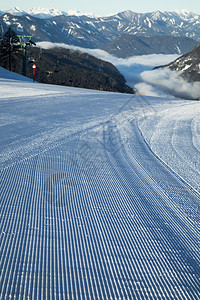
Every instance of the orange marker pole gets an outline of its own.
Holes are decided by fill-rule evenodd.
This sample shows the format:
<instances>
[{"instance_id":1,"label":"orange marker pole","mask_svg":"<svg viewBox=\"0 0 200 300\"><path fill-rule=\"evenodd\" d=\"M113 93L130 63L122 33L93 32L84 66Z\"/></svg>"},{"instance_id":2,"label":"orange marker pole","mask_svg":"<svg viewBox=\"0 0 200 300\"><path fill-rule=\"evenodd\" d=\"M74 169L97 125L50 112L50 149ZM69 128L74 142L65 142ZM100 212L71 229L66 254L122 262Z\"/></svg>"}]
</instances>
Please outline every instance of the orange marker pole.
<instances>
[{"instance_id":1,"label":"orange marker pole","mask_svg":"<svg viewBox=\"0 0 200 300\"><path fill-rule=\"evenodd\" d=\"M35 82L35 75L36 65L34 64L32 65L33 71L33 82Z\"/></svg>"}]
</instances>

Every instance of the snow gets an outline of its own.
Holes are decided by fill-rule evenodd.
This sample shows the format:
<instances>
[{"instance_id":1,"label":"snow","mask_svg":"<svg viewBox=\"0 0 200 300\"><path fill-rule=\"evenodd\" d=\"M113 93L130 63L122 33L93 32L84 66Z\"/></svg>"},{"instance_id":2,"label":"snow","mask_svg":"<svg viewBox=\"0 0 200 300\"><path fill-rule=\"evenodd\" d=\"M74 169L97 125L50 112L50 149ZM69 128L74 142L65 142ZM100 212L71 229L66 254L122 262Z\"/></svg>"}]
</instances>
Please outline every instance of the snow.
<instances>
[{"instance_id":1,"label":"snow","mask_svg":"<svg viewBox=\"0 0 200 300\"><path fill-rule=\"evenodd\" d=\"M147 17L145 21L144 19L144 23L147 24L148 22L148 27L151 28L152 26L150 19Z\"/></svg>"},{"instance_id":2,"label":"snow","mask_svg":"<svg viewBox=\"0 0 200 300\"><path fill-rule=\"evenodd\" d=\"M36 31L36 26L35 25L31 25L30 30L35 31Z\"/></svg>"},{"instance_id":3,"label":"snow","mask_svg":"<svg viewBox=\"0 0 200 300\"><path fill-rule=\"evenodd\" d=\"M32 81L32 80L28 78L13 72L11 72L1 67L0 68L0 83L4 82L8 82L8 85L9 83L12 87L12 81L10 80L19 80L24 82L25 81L30 81L28 82Z\"/></svg>"},{"instance_id":4,"label":"snow","mask_svg":"<svg viewBox=\"0 0 200 300\"><path fill-rule=\"evenodd\" d=\"M9 20L9 15L5 14L3 17L3 19L4 23L6 23L9 27L11 24L11 22Z\"/></svg>"},{"instance_id":5,"label":"snow","mask_svg":"<svg viewBox=\"0 0 200 300\"><path fill-rule=\"evenodd\" d=\"M20 23L16 23L17 25L17 31L22 32L23 32L23 27Z\"/></svg>"},{"instance_id":6,"label":"snow","mask_svg":"<svg viewBox=\"0 0 200 300\"><path fill-rule=\"evenodd\" d=\"M94 23L90 21L86 21L86 23L94 27L95 27Z\"/></svg>"},{"instance_id":7,"label":"snow","mask_svg":"<svg viewBox=\"0 0 200 300\"><path fill-rule=\"evenodd\" d=\"M182 72L186 70L191 67L192 64L188 65L186 64L183 69L181 69Z\"/></svg>"},{"instance_id":8,"label":"snow","mask_svg":"<svg viewBox=\"0 0 200 300\"><path fill-rule=\"evenodd\" d=\"M175 45L177 49L179 54L181 54L181 51L178 45Z\"/></svg>"},{"instance_id":9,"label":"snow","mask_svg":"<svg viewBox=\"0 0 200 300\"><path fill-rule=\"evenodd\" d=\"M57 16L62 15L62 12L60 10L53 8L49 9L51 8L44 8L34 7L32 8L28 10L27 9L27 13L33 16L37 16L39 18L43 18L41 19L45 18L44 19L49 17L53 17Z\"/></svg>"},{"instance_id":10,"label":"snow","mask_svg":"<svg viewBox=\"0 0 200 300\"><path fill-rule=\"evenodd\" d=\"M0 159L0 192L1 202L0 249L1 279L0 298L5 299L129 299L200 299L200 233L200 197L199 193L200 171L199 155L200 109L198 101L177 100L165 98L147 97L33 83L28 79L0 68L0 132L1 136Z\"/></svg>"}]
</instances>

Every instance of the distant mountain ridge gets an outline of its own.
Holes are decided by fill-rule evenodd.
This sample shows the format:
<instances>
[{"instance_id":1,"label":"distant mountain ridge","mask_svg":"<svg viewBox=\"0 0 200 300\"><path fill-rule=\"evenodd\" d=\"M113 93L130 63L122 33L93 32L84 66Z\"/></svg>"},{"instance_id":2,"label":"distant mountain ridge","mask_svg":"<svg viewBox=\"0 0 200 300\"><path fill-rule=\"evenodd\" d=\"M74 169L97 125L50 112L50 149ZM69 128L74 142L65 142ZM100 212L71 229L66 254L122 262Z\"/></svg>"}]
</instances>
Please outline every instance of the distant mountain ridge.
<instances>
[{"instance_id":1,"label":"distant mountain ridge","mask_svg":"<svg viewBox=\"0 0 200 300\"><path fill-rule=\"evenodd\" d=\"M29 13L22 11L17 7L7 13L1 12L0 23L0 30L4 33L10 25L18 34L31 35L35 42L46 41L69 44L86 48L94 48L103 49L111 43L118 40L123 35L146 38L156 37L159 43L159 37L169 37L167 36L182 38L191 39L191 48L194 46L194 41L200 42L200 16L191 12L183 11L162 12L158 11L150 13L136 13L132 11L125 11L111 16L101 17L94 17L85 15L78 12L71 12L73 15L54 9L43 9L35 8L30 10ZM169 41L167 53L178 53L178 46L181 50L181 54L191 49L186 49L181 45L185 45L187 40L182 40L180 45L177 39L177 46L173 41ZM147 48L140 46L141 54L148 54ZM157 53L156 49L150 47L149 53ZM128 56L134 55L134 51L129 50ZM125 54L121 52L115 55L122 55L119 57L125 57ZM115 44L116 49L121 46L116 43Z\"/></svg>"},{"instance_id":2,"label":"distant mountain ridge","mask_svg":"<svg viewBox=\"0 0 200 300\"><path fill-rule=\"evenodd\" d=\"M27 14L33 16L33 17L37 17L43 19L57 16L62 15L68 16L69 15L74 15L79 16L84 15L91 16L92 18L93 14L91 13L83 13L75 9L71 9L68 11L62 11L58 9L52 8L45 8L35 7L31 8L26 11L22 10L21 9L17 7L14 7L10 9L5 11L0 11L0 16L1 16L6 13L8 13L14 16L22 16Z\"/></svg>"},{"instance_id":3,"label":"distant mountain ridge","mask_svg":"<svg viewBox=\"0 0 200 300\"><path fill-rule=\"evenodd\" d=\"M197 41L186 37L162 36L155 36L149 37L132 35L128 34L123 34L118 38L106 45L103 49L109 53L115 56L125 58L135 55L161 54L169 54L173 52L175 54L181 54L190 51L192 47L196 46Z\"/></svg>"},{"instance_id":4,"label":"distant mountain ridge","mask_svg":"<svg viewBox=\"0 0 200 300\"><path fill-rule=\"evenodd\" d=\"M6 13L12 14L14 16L20 16L28 14L33 16L37 16L39 18L44 18L46 14L46 18L53 17L61 15L66 15L64 16L73 15L78 16L85 15L87 16L94 17L95 19L95 15L90 12L84 12L86 13L81 12L76 9L71 9L67 11L60 10L55 8L49 8L33 7L25 11L20 9L19 7L14 7L12 8L4 11L0 11L0 16ZM130 10L118 13L121 14L126 15L127 18L131 18L133 14L143 15L147 15L152 14L154 20L157 19L161 18L165 14L169 15L173 15L176 17L178 16L183 19L186 20L189 18L195 18L200 15L185 10L163 11L165 12L157 11L156 11L148 13L136 13ZM108 16L100 16L104 18ZM118 14L113 14L116 15Z\"/></svg>"}]
</instances>

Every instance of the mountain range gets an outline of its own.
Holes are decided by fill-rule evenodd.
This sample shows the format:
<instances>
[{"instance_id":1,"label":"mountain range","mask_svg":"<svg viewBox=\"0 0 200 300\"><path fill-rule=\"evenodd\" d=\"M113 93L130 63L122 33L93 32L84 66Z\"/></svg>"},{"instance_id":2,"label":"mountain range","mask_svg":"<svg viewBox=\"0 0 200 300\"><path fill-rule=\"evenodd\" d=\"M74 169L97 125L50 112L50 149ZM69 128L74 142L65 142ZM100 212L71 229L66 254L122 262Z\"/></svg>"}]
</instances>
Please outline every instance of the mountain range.
<instances>
[{"instance_id":1,"label":"mountain range","mask_svg":"<svg viewBox=\"0 0 200 300\"><path fill-rule=\"evenodd\" d=\"M8 13L14 16L20 16L28 14L35 17L39 18L44 19L61 15L65 15L66 16L70 15L74 15L78 16L85 15L93 17L94 15L91 13L83 13L75 9L72 9L66 12L67 11L62 11L58 9L52 8L43 8L35 7L31 8L26 11L22 10L21 9L17 7L14 7L10 9L5 11L0 11L0 16L6 13Z\"/></svg>"},{"instance_id":2,"label":"mountain range","mask_svg":"<svg viewBox=\"0 0 200 300\"><path fill-rule=\"evenodd\" d=\"M18 34L25 35L31 35L35 42L46 41L63 43L88 48L94 48L103 49L119 57L127 57L133 55L139 54L162 53L176 53L181 54L187 52L197 44L200 40L200 16L191 12L183 11L162 12L158 11L150 13L136 13L132 11L125 11L111 16L99 17L95 17L91 15L85 15L75 11L66 13L55 9L39 9L35 8L25 12L17 8L14 8L7 12L0 12L0 24L3 34L10 25ZM121 41L125 39L124 50L121 50ZM164 50L158 47L161 42L165 44ZM140 39L140 41L136 43L136 38ZM127 53L127 44L130 50Z\"/></svg>"}]
</instances>

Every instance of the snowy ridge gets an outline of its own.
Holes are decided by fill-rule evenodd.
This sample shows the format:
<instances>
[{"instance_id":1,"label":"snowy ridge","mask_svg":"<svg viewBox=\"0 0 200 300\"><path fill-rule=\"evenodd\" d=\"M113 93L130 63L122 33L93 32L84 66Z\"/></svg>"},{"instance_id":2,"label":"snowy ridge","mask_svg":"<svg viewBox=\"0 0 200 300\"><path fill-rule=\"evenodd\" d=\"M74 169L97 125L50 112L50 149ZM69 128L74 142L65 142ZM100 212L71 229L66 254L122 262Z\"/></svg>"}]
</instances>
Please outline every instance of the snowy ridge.
<instances>
[{"instance_id":1,"label":"snowy ridge","mask_svg":"<svg viewBox=\"0 0 200 300\"><path fill-rule=\"evenodd\" d=\"M158 11L155 11L151 13L136 13L130 10L128 10L112 16L120 19L121 19L125 18L133 21L138 14L140 16L138 17L149 15L153 21L162 19L164 21L168 18L173 18L172 22L173 20L175 23L175 19L180 18L185 21L189 21L192 22L199 19L199 15L193 13L186 10L182 10L166 11L162 12ZM14 16L21 16L27 14L43 19L44 18L54 17L57 16L62 15L69 16L67 15L82 16L96 17L90 12L83 13L75 9L69 9L68 11L64 11L54 8L47 8L33 7L25 11L20 9L19 7L14 7L10 9L5 11L1 11L1 15L8 13ZM107 16L103 16L108 18L113 15L109 15ZM148 16L147 17L147 22L148 20Z\"/></svg>"},{"instance_id":2,"label":"snowy ridge","mask_svg":"<svg viewBox=\"0 0 200 300\"><path fill-rule=\"evenodd\" d=\"M28 10L27 11L27 12L29 15L37 17L43 19L43 18L47 18L61 15L63 14L60 10L53 8L52 9L44 8L32 7L34 8L32 8Z\"/></svg>"},{"instance_id":3,"label":"snowy ridge","mask_svg":"<svg viewBox=\"0 0 200 300\"><path fill-rule=\"evenodd\" d=\"M197 159L200 149L198 135L200 123L198 118L199 108L198 102L134 96L39 84L21 81L11 81L4 72L0 77L1 94L0 103L1 148L0 153L0 217L0 263L1 267L0 298L5 299L84 299L189 299L199 300L200 295L200 255L199 251L200 235L200 196L195 185L200 176L200 165ZM154 151L169 165L174 162L173 172L158 159ZM191 183L196 190L190 187L184 180ZM168 161L167 153L171 154L171 161ZM198 171L193 182L194 170Z\"/></svg>"},{"instance_id":4,"label":"snowy ridge","mask_svg":"<svg viewBox=\"0 0 200 300\"><path fill-rule=\"evenodd\" d=\"M35 7L31 8L26 11L24 11L17 7L13 7L12 9L4 11L1 11L1 15L5 14L3 13L8 13L14 16L22 16L28 14L35 17L42 19L63 15L67 16L70 15L79 16L86 15L92 17L93 17L93 14L91 13L83 13L79 11L76 9L70 9L70 10L66 12L55 8L45 8Z\"/></svg>"}]
</instances>

